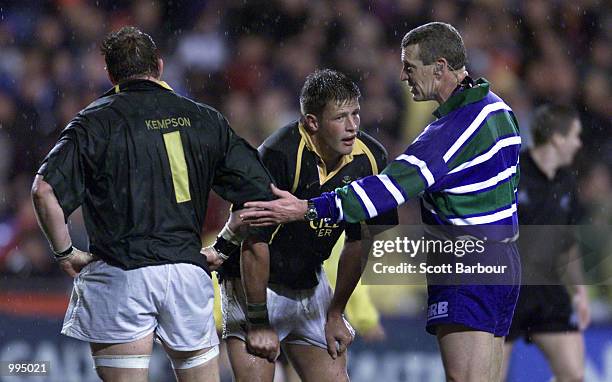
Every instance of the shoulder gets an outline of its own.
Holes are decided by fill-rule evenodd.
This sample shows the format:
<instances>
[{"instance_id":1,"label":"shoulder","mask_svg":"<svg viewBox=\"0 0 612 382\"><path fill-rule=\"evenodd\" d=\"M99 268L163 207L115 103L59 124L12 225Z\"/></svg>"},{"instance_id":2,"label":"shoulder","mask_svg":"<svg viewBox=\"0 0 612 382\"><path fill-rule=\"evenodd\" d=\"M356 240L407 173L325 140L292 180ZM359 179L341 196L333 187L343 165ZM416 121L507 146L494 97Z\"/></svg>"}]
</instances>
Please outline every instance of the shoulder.
<instances>
[{"instance_id":1,"label":"shoulder","mask_svg":"<svg viewBox=\"0 0 612 382\"><path fill-rule=\"evenodd\" d=\"M92 132L97 131L96 127L101 127L108 125L113 125L118 120L122 118L121 113L117 112L116 107L117 99L112 96L104 96L95 100L79 112L77 114L67 125L65 131L69 131L71 130Z\"/></svg>"},{"instance_id":2,"label":"shoulder","mask_svg":"<svg viewBox=\"0 0 612 382\"><path fill-rule=\"evenodd\" d=\"M387 165L388 157L388 153L381 143L369 135L363 132L359 132L355 145L356 145L356 149L360 150L362 154L365 154L370 164L373 174L378 174Z\"/></svg>"},{"instance_id":3,"label":"shoulder","mask_svg":"<svg viewBox=\"0 0 612 382\"><path fill-rule=\"evenodd\" d=\"M94 116L99 114L103 114L110 111L116 105L118 101L117 96L112 95L101 97L92 102L78 113L78 115L83 116Z\"/></svg>"},{"instance_id":4,"label":"shoulder","mask_svg":"<svg viewBox=\"0 0 612 382\"><path fill-rule=\"evenodd\" d=\"M294 121L277 130L267 138L263 142L258 149L262 154L272 152L281 153L288 156L297 152L299 146L302 138L298 128L298 121Z\"/></svg>"},{"instance_id":5,"label":"shoulder","mask_svg":"<svg viewBox=\"0 0 612 382\"><path fill-rule=\"evenodd\" d=\"M357 142L361 144L362 148L369 150L375 158L380 159L387 159L388 153L384 146L377 140L373 137L363 131L359 131L357 138Z\"/></svg>"}]
</instances>

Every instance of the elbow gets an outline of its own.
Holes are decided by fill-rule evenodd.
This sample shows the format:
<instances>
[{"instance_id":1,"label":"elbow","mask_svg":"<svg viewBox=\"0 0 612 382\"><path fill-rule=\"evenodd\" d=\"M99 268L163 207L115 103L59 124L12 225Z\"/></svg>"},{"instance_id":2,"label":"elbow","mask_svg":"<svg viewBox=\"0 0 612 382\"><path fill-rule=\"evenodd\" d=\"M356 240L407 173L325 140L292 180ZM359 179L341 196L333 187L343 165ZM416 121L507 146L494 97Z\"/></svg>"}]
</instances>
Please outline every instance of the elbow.
<instances>
[{"instance_id":1,"label":"elbow","mask_svg":"<svg viewBox=\"0 0 612 382\"><path fill-rule=\"evenodd\" d=\"M53 189L48 183L44 181L42 176L37 175L32 185L31 191L31 195L32 199L35 203L45 200L48 196L53 194Z\"/></svg>"}]
</instances>

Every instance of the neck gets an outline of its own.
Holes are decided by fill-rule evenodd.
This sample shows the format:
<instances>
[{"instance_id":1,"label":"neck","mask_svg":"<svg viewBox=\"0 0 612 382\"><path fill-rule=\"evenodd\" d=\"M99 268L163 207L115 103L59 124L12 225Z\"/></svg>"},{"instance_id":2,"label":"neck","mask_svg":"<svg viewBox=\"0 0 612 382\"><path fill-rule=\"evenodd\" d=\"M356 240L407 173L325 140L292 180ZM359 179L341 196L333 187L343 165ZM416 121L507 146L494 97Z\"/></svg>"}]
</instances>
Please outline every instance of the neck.
<instances>
[{"instance_id":1,"label":"neck","mask_svg":"<svg viewBox=\"0 0 612 382\"><path fill-rule=\"evenodd\" d=\"M553 180L560 166L557 159L557 156L554 151L554 148L547 144L530 149L530 153L536 165L547 177L547 178Z\"/></svg>"},{"instance_id":2,"label":"neck","mask_svg":"<svg viewBox=\"0 0 612 382\"><path fill-rule=\"evenodd\" d=\"M119 84L123 82L135 80L147 80L152 81L158 83L160 83L161 80L152 76L134 76L122 80L118 82L113 82L113 85L115 85Z\"/></svg>"},{"instance_id":3,"label":"neck","mask_svg":"<svg viewBox=\"0 0 612 382\"><path fill-rule=\"evenodd\" d=\"M342 155L332 150L326 145L322 142L317 139L317 133L312 136L313 143L323 162L324 162L327 169L333 169L337 165L340 160Z\"/></svg>"},{"instance_id":4,"label":"neck","mask_svg":"<svg viewBox=\"0 0 612 382\"><path fill-rule=\"evenodd\" d=\"M436 96L436 100L440 105L444 103L449 98L456 88L465 78L468 74L468 72L464 70L458 71L450 71L445 73L442 82L440 89Z\"/></svg>"}]
</instances>

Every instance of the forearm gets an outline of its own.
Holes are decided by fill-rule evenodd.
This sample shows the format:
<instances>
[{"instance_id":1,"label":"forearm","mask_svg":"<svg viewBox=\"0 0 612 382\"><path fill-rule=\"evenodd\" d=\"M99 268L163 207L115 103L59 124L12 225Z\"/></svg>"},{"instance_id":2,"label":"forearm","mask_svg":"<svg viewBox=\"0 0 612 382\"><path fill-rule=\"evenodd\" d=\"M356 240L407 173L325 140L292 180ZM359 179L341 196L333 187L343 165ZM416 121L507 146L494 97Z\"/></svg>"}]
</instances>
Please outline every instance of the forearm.
<instances>
[{"instance_id":1,"label":"forearm","mask_svg":"<svg viewBox=\"0 0 612 382\"><path fill-rule=\"evenodd\" d=\"M269 251L267 243L263 242L259 242L252 238L248 238L243 241L242 248L240 265L241 269L241 276L246 298L247 304L262 304L266 302L266 291L269 278Z\"/></svg>"},{"instance_id":2,"label":"forearm","mask_svg":"<svg viewBox=\"0 0 612 382\"><path fill-rule=\"evenodd\" d=\"M434 182L432 175L428 171L426 177L422 175L418 168L403 160L396 160L387 166L381 174L364 177L330 193L325 193L320 196L310 200L314 203L319 218L328 218L336 222L343 220L349 222L359 222L379 215L394 209L408 200L417 196ZM428 178L427 183L422 179Z\"/></svg>"},{"instance_id":3,"label":"forearm","mask_svg":"<svg viewBox=\"0 0 612 382\"><path fill-rule=\"evenodd\" d=\"M52 188L48 183L44 181L42 175L37 175L32 188L32 199L36 216L40 227L44 233L50 245L55 252L60 252L65 250L71 246L71 240L67 225L66 226L64 213L54 193Z\"/></svg>"},{"instance_id":4,"label":"forearm","mask_svg":"<svg viewBox=\"0 0 612 382\"><path fill-rule=\"evenodd\" d=\"M338 264L336 285L330 306L328 312L337 314L341 314L345 310L347 303L358 283L362 273L363 268L362 263L362 241L346 241L342 250Z\"/></svg>"}]
</instances>

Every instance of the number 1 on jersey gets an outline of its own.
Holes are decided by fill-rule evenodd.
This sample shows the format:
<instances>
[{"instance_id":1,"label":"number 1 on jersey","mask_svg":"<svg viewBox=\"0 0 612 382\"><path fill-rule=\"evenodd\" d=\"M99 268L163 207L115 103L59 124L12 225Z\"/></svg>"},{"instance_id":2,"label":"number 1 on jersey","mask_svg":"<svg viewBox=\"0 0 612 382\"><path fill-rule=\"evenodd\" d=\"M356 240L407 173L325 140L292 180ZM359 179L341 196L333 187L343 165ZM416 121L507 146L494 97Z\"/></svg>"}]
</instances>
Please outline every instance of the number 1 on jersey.
<instances>
[{"instance_id":1,"label":"number 1 on jersey","mask_svg":"<svg viewBox=\"0 0 612 382\"><path fill-rule=\"evenodd\" d=\"M164 141L169 161L177 203L182 203L191 200L189 185L188 171L183 148L180 132L178 130L173 132L163 134Z\"/></svg>"}]
</instances>

